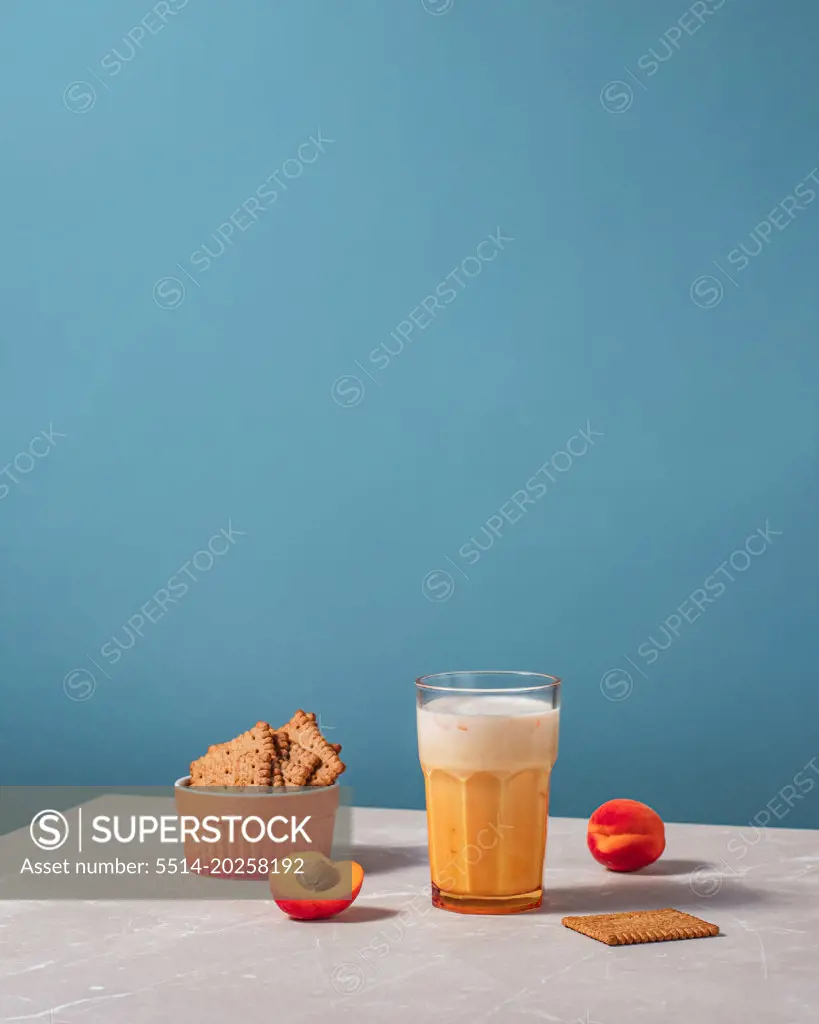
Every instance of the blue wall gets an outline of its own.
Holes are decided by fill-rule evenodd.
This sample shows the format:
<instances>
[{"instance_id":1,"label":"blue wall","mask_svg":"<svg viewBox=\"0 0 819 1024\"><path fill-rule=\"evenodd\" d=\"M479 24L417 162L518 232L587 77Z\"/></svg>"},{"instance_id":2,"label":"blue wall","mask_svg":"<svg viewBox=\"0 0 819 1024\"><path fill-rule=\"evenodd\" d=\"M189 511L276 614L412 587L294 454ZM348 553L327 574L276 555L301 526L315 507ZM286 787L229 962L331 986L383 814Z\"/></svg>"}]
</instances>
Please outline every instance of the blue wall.
<instances>
[{"instance_id":1,"label":"blue wall","mask_svg":"<svg viewBox=\"0 0 819 1024\"><path fill-rule=\"evenodd\" d=\"M302 706L320 711L331 740L343 742L358 803L420 807L424 798L415 750L413 677L450 668L530 668L565 677L564 712L553 812L582 816L613 795L647 800L669 819L744 823L774 801L773 825L819 826L819 775L805 765L817 756L817 568L819 99L815 52L819 7L811 0L776 6L761 0L598 4L535 0L315 0L303 3L122 0L4 4L0 18L3 140L0 361L2 780L9 783L166 783L209 743ZM792 811L777 796L804 771Z\"/></svg>"}]
</instances>

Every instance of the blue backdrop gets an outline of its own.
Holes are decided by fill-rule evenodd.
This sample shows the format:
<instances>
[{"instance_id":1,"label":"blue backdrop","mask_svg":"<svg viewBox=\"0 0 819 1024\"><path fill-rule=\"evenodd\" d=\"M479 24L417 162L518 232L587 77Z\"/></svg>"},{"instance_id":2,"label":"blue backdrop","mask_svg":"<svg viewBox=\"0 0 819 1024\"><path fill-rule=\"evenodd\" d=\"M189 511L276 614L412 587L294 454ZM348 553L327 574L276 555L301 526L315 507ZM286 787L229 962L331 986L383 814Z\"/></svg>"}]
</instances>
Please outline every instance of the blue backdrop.
<instances>
[{"instance_id":1,"label":"blue backdrop","mask_svg":"<svg viewBox=\"0 0 819 1024\"><path fill-rule=\"evenodd\" d=\"M320 712L329 740L342 743L359 804L422 807L415 743L413 677L456 668L527 668L564 677L564 712L552 812L584 816L611 796L642 798L669 819L743 824L763 813L782 826L819 826L817 568L819 93L815 54L819 9L813 1L711 0L576 4L573 0L381 0L277 2L47 0L4 3L0 18L3 144L0 363L0 553L2 561L2 782L156 784L174 780L204 748L266 718L277 724L300 706Z\"/></svg>"}]
</instances>

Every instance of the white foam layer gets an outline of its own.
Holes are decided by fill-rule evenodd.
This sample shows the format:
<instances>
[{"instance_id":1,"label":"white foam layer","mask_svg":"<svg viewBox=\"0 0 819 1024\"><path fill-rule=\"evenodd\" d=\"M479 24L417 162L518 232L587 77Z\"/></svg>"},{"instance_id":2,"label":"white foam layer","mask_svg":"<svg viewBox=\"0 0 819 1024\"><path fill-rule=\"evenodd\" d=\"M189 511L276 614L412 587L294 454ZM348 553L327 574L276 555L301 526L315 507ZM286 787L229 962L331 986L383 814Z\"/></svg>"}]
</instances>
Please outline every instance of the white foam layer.
<instances>
[{"instance_id":1,"label":"white foam layer","mask_svg":"<svg viewBox=\"0 0 819 1024\"><path fill-rule=\"evenodd\" d=\"M436 699L417 709L417 723L420 761L426 770L434 767L474 771L512 771L534 766L550 767L556 759L558 750L559 710L551 708L547 703L525 696L484 695L480 696L449 696Z\"/></svg>"}]
</instances>

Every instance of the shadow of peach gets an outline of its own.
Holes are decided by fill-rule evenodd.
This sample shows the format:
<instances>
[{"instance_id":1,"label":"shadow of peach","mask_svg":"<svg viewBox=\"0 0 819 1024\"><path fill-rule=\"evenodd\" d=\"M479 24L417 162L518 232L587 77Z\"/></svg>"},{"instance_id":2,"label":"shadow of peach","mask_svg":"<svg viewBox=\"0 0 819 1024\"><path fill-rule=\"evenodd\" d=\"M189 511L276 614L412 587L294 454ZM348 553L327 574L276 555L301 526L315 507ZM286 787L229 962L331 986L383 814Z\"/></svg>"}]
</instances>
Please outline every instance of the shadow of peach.
<instances>
[{"instance_id":1,"label":"shadow of peach","mask_svg":"<svg viewBox=\"0 0 819 1024\"><path fill-rule=\"evenodd\" d=\"M369 923L384 920L398 915L401 911L384 908L360 906L353 906L333 920L338 924L356 924Z\"/></svg>"},{"instance_id":2,"label":"shadow of peach","mask_svg":"<svg viewBox=\"0 0 819 1024\"><path fill-rule=\"evenodd\" d=\"M295 924L301 926L311 925L326 926L342 924L356 924L369 923L384 920L398 915L400 911L375 907L353 906L335 915L324 918L288 918Z\"/></svg>"},{"instance_id":3,"label":"shadow of peach","mask_svg":"<svg viewBox=\"0 0 819 1024\"><path fill-rule=\"evenodd\" d=\"M661 859L635 873L638 877L663 876L689 876L700 869L707 868L715 874L719 869L711 865L703 865L702 861L684 859L662 858Z\"/></svg>"}]
</instances>

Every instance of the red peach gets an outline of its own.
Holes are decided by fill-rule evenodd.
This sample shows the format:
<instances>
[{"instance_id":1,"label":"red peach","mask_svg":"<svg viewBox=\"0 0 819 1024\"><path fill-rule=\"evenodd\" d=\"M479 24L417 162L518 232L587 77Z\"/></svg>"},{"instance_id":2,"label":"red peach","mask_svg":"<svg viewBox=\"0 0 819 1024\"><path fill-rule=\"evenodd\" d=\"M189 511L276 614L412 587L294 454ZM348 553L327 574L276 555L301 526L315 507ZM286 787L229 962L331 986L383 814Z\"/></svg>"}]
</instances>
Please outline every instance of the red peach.
<instances>
[{"instance_id":1,"label":"red peach","mask_svg":"<svg viewBox=\"0 0 819 1024\"><path fill-rule=\"evenodd\" d=\"M270 874L270 888L276 905L290 917L302 920L315 920L327 918L337 915L352 904L361 890L364 874L362 867L354 861L333 863L318 852L301 853L295 860L302 860L302 870L298 873Z\"/></svg>"},{"instance_id":2,"label":"red peach","mask_svg":"<svg viewBox=\"0 0 819 1024\"><path fill-rule=\"evenodd\" d=\"M665 850L665 834L663 821L653 809L638 801L627 799L613 799L597 808L590 818L587 835L588 848L595 859L611 871L628 872L638 870L656 861Z\"/></svg>"}]
</instances>

